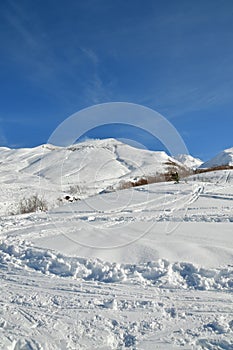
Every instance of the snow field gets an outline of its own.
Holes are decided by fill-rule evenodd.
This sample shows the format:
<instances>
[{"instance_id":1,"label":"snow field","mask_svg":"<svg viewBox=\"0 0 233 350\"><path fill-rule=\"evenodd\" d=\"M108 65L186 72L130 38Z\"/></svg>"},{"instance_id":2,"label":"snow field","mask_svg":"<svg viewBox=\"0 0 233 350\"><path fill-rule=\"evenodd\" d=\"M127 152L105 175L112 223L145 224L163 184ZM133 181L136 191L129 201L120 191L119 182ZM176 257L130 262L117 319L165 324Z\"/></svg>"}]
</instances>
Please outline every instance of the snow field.
<instances>
[{"instance_id":1,"label":"snow field","mask_svg":"<svg viewBox=\"0 0 233 350\"><path fill-rule=\"evenodd\" d=\"M0 152L2 159L0 174L1 181L0 222L0 350L61 350L94 349L111 350L115 349L148 350L153 349L233 350L233 248L232 244L233 200L233 170L227 170L200 174L188 177L179 183L159 183L108 193L109 188L116 189L120 181L133 181L143 174L164 173L171 159L163 152L157 153L137 150L112 140L99 140L71 146L67 149L46 145L31 149L12 150L1 147ZM50 212L19 215L8 215L15 209L20 198L36 192L42 194L49 203ZM58 197L65 195L70 187L76 184L82 200L68 204L55 204ZM185 156L179 161L197 164L195 159ZM230 149L222 155L229 160Z\"/></svg>"}]
</instances>

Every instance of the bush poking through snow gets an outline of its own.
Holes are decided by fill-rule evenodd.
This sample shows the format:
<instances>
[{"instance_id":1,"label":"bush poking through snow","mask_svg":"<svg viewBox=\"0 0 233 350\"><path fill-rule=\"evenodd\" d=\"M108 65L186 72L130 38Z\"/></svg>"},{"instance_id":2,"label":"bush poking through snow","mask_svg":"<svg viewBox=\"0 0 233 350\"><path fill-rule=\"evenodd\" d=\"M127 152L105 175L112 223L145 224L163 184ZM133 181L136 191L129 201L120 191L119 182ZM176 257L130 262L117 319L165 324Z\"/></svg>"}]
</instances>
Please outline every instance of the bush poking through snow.
<instances>
[{"instance_id":1,"label":"bush poking through snow","mask_svg":"<svg viewBox=\"0 0 233 350\"><path fill-rule=\"evenodd\" d=\"M77 195L80 196L86 195L87 193L87 187L83 182L80 186L80 184L78 185L76 184L70 185L70 187L68 191L69 194L77 197Z\"/></svg>"},{"instance_id":2,"label":"bush poking through snow","mask_svg":"<svg viewBox=\"0 0 233 350\"><path fill-rule=\"evenodd\" d=\"M20 200L18 209L18 213L21 214L30 213L40 211L46 211L48 210L48 206L46 200L36 194L28 198L24 198Z\"/></svg>"},{"instance_id":3,"label":"bush poking through snow","mask_svg":"<svg viewBox=\"0 0 233 350\"><path fill-rule=\"evenodd\" d=\"M81 193L81 189L79 185L70 185L69 192L71 195L80 194Z\"/></svg>"}]
</instances>

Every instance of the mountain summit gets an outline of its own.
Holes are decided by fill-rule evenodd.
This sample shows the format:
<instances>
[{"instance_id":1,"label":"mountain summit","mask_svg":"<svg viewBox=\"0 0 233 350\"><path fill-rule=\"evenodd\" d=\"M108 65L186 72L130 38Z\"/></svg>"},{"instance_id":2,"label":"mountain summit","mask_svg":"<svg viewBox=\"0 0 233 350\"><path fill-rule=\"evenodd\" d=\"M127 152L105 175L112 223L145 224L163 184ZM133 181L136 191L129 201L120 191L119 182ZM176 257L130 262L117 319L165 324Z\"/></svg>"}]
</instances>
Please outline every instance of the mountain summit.
<instances>
[{"instance_id":1,"label":"mountain summit","mask_svg":"<svg viewBox=\"0 0 233 350\"><path fill-rule=\"evenodd\" d=\"M195 169L199 167L203 164L203 161L198 158L196 158L190 155L186 154L182 154L180 155L174 157L174 158L187 167L193 169Z\"/></svg>"},{"instance_id":2,"label":"mountain summit","mask_svg":"<svg viewBox=\"0 0 233 350\"><path fill-rule=\"evenodd\" d=\"M210 168L220 166L233 166L233 147L232 147L221 152L214 157L210 160L206 162L201 165L201 168Z\"/></svg>"}]
</instances>

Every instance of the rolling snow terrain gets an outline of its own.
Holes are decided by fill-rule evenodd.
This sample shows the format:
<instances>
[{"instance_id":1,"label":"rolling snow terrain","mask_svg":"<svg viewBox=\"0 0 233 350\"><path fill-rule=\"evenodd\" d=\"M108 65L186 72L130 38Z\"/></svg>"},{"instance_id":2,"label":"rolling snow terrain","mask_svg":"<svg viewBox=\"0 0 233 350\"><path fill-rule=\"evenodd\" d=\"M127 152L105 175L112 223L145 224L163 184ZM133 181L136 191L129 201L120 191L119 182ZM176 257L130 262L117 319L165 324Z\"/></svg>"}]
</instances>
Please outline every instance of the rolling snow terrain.
<instances>
[{"instance_id":1,"label":"rolling snow terrain","mask_svg":"<svg viewBox=\"0 0 233 350\"><path fill-rule=\"evenodd\" d=\"M233 245L232 241L233 205L233 170L214 171L185 177L177 185L172 182L162 182L119 190L120 184L135 181L141 177L163 175L170 171L187 171L186 167L164 153L138 150L113 140L89 141L66 149L47 145L31 149L12 150L0 148L1 210L0 233L0 350L99 349L105 350L116 349L222 349L226 350L233 349ZM42 195L48 203L49 211L23 214L17 213L19 200L36 193ZM57 198L74 191L80 200L69 203Z\"/></svg>"}]
</instances>

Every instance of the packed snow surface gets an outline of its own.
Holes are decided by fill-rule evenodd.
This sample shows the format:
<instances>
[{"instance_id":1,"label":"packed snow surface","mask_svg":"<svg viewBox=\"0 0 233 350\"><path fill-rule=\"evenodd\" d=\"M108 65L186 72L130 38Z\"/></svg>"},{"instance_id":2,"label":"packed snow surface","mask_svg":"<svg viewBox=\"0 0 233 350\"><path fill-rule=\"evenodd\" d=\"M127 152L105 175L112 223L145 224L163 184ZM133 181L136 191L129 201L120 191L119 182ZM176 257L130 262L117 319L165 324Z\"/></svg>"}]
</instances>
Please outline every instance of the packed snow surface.
<instances>
[{"instance_id":1,"label":"packed snow surface","mask_svg":"<svg viewBox=\"0 0 233 350\"><path fill-rule=\"evenodd\" d=\"M95 144L91 143L72 146L69 150L48 145L31 150L19 150L1 149L3 162L0 173L1 184L0 259L0 350L17 350L136 349L147 350L154 349L184 349L233 350L233 246L232 241L233 205L233 170L216 171L187 177L178 184L164 182L127 189L108 192L101 183L105 181L104 171L99 169L95 188L91 174L87 179L84 196L81 200L71 203L53 204L60 192L64 194L69 182L64 184L65 191L59 183L59 166L67 161L62 171L75 183L75 167L85 172L80 161L92 170L100 164L105 167L107 187L125 177L130 178L145 168L148 173L157 163L160 172L166 167L167 155L163 153L143 153L119 144L116 157L116 142L107 140ZM6 207L23 196L29 196L40 189L49 204L49 212L10 215ZM45 163L39 166L40 159L46 159Z\"/></svg>"}]
</instances>

